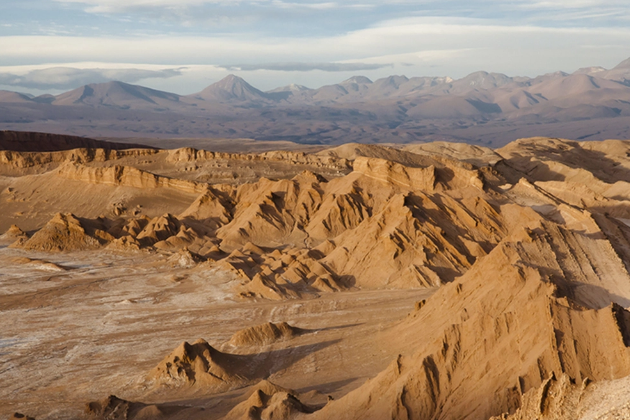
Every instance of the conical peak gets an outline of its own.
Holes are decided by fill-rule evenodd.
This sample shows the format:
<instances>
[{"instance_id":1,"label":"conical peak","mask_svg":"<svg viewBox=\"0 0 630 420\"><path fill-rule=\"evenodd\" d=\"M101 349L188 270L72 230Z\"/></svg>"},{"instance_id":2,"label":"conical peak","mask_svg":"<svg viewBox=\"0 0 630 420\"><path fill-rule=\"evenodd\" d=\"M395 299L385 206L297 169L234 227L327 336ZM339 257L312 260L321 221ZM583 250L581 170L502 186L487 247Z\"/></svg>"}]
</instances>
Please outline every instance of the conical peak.
<instances>
[{"instance_id":1,"label":"conical peak","mask_svg":"<svg viewBox=\"0 0 630 420\"><path fill-rule=\"evenodd\" d=\"M370 84L374 83L368 78L364 76L354 76L350 78L341 83L344 84L355 83L358 84Z\"/></svg>"}]
</instances>

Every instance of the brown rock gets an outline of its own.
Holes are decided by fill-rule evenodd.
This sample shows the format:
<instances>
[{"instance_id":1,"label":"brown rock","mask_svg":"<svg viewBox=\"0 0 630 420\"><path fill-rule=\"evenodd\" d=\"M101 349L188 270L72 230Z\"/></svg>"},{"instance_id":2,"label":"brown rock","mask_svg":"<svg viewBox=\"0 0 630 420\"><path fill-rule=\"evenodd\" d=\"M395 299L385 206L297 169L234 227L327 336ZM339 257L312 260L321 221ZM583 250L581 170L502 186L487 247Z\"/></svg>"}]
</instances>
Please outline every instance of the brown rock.
<instances>
[{"instance_id":1,"label":"brown rock","mask_svg":"<svg viewBox=\"0 0 630 420\"><path fill-rule=\"evenodd\" d=\"M303 333L303 330L293 327L287 323L283 322L276 324L270 322L265 324L260 325L241 330L235 333L228 342L228 344L236 347L245 346L261 346L271 344L275 342L287 340L297 336Z\"/></svg>"}]
</instances>

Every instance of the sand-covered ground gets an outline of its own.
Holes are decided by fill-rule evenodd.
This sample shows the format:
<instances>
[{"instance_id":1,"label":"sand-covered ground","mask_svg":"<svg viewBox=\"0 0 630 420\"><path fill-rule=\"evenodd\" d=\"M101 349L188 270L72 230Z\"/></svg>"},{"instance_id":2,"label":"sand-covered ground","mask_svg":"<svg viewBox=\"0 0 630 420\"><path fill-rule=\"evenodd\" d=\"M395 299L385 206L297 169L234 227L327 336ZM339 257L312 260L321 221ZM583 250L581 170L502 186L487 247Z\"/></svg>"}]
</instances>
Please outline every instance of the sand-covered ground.
<instances>
[{"instance_id":1,"label":"sand-covered ground","mask_svg":"<svg viewBox=\"0 0 630 420\"><path fill-rule=\"evenodd\" d=\"M102 399L111 393L123 398L147 401L169 401L207 409L209 419L218 418L230 408L228 404L220 404L225 395L206 396L200 391L184 397L150 393L144 387L146 373L181 342L203 338L219 349L237 330L269 322L285 322L311 331L292 340L256 348L225 348L244 354L255 353L260 362L269 366L269 379L280 385L302 391L316 390L338 398L384 368L397 352L378 338L380 333L413 309L414 303L431 295L433 290L358 291L312 299L276 302L235 299L229 292L231 283L239 281L232 274L220 269L186 268L170 263L161 255L142 252L129 255L107 252L80 252L56 255L4 248L0 248L0 304L3 328L0 334L0 416L8 418L13 412L25 412L39 419L72 419L84 416L85 402ZM238 398L245 390L229 393L229 398Z\"/></svg>"}]
</instances>

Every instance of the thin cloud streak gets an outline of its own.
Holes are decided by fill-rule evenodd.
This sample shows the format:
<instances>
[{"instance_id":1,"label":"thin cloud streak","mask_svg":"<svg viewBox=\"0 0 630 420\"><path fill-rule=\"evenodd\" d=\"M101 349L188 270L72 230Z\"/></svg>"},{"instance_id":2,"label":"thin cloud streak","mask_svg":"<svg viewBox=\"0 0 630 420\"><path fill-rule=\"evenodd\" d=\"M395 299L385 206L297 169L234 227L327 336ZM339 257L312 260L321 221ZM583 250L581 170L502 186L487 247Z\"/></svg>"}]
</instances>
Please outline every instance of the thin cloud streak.
<instances>
[{"instance_id":1,"label":"thin cloud streak","mask_svg":"<svg viewBox=\"0 0 630 420\"><path fill-rule=\"evenodd\" d=\"M290 1L282 0L53 0L57 3L82 7L85 12L96 14L133 14L157 17L167 20L177 16L184 20L201 15L230 17L249 16L262 21L273 19L273 15L281 11L301 9L328 13L302 17L306 26L317 25L338 16L331 16L331 11L349 20L362 16L362 21L374 23L381 19L381 15L393 13L398 17L413 15L436 16L484 16L504 24L508 22L517 24L527 21L547 21L554 19L563 25L571 24L573 19L582 24L580 17L561 16L556 13L549 15L549 11L587 11L601 20L612 22L622 19L630 14L630 4L624 0L545 0L541 1L517 0L506 2L502 0L420 0L380 2L375 0L346 0L342 2L337 1L297 0ZM271 23L267 28L271 32L282 32ZM169 17L169 13L176 15Z\"/></svg>"},{"instance_id":2,"label":"thin cloud streak","mask_svg":"<svg viewBox=\"0 0 630 420\"><path fill-rule=\"evenodd\" d=\"M233 71L247 71L266 70L286 72L308 72L318 70L328 72L337 72L358 71L375 70L394 66L393 63L382 64L370 63L304 63L295 62L291 63L274 63L252 64L224 65L218 67Z\"/></svg>"},{"instance_id":3,"label":"thin cloud streak","mask_svg":"<svg viewBox=\"0 0 630 420\"><path fill-rule=\"evenodd\" d=\"M47 90L72 89L82 85L93 83L100 83L112 81L119 81L131 83L153 78L160 78L162 79L180 76L183 69L165 69L157 71L130 68L122 69L83 69L63 67L54 67L50 68L33 70L21 75L10 73L0 73L0 85L10 86L31 89Z\"/></svg>"},{"instance_id":4,"label":"thin cloud streak","mask_svg":"<svg viewBox=\"0 0 630 420\"><path fill-rule=\"evenodd\" d=\"M271 88L294 82L310 86L338 82L337 78L362 73L373 79L403 72L409 76L447 76L458 78L478 70L496 71L511 75L536 75L561 69L570 72L578 68L596 65L611 67L630 55L630 26L557 26L524 20L516 23L489 17L477 18L450 16L409 16L402 18L390 18L339 33L279 34L268 33L249 27L222 33L198 31L180 32L174 25L172 32L149 32L147 27L138 28L135 35L120 33L113 35L103 32L85 36L0 36L0 66L48 63L50 67L76 67L66 63L87 62L102 62L104 69L115 63L127 63L126 68L158 70L185 66L209 66L215 69L209 72L190 70L183 71L181 76L149 80L152 88L182 92L193 92L215 81L229 71L239 73L263 86ZM338 5L338 2L292 0L285 3ZM343 2L344 6L378 6L374 1ZM587 15L587 8L569 12ZM185 0L184 4L197 4L203 0ZM168 5L172 0L163 0L159 4ZM269 6L271 2L262 0L258 3ZM495 4L495 0L487 0L484 5ZM521 2L509 2L512 9ZM138 0L129 0L129 4L139 4ZM97 4L101 0L85 0ZM607 46L600 49L586 46ZM240 5L248 4L249 0L243 0Z\"/></svg>"},{"instance_id":5,"label":"thin cloud streak","mask_svg":"<svg viewBox=\"0 0 630 420\"><path fill-rule=\"evenodd\" d=\"M163 63L166 59L181 63L212 64L240 61L244 64L253 64L267 57L277 62L286 62L285 57L297 57L299 62L313 62L311 58L327 58L318 62L360 61L376 54L400 54L421 49L454 49L484 47L491 48L508 44L517 49L527 45L554 47L549 42L548 37L553 36L565 42L573 42L578 45L587 39L630 39L630 28L553 28L533 26L508 26L490 25L483 21L468 19L450 19L444 22L438 19L410 18L384 22L374 27L332 37L313 37L304 39L264 37L253 40L248 38L245 34L222 37L142 37L130 38L94 37L34 36L0 37L0 49L3 53L0 61L15 58L25 61L36 60L52 62L83 61L88 60L97 61ZM249 63L241 61L243 57L248 57Z\"/></svg>"}]
</instances>

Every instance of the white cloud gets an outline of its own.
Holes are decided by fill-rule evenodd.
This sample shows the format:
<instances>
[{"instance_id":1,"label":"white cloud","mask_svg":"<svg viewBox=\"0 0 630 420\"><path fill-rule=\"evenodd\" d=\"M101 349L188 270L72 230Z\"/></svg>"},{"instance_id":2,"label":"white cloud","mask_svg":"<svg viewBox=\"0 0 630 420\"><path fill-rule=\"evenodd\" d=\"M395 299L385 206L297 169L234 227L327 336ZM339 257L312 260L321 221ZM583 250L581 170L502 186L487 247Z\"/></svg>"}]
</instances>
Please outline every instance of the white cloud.
<instances>
[{"instance_id":1,"label":"white cloud","mask_svg":"<svg viewBox=\"0 0 630 420\"><path fill-rule=\"evenodd\" d=\"M324 10L341 8L372 7L372 6L359 3L355 4L347 1L343 3L315 1L304 1L300 2L296 1L270 0L53 0L62 3L72 3L84 5L87 12L94 13L123 13L131 10L154 9L185 9L198 6L208 5L233 7L238 6L249 7L254 6L274 8L300 8Z\"/></svg>"},{"instance_id":2,"label":"white cloud","mask_svg":"<svg viewBox=\"0 0 630 420\"><path fill-rule=\"evenodd\" d=\"M183 8L193 6L197 6L205 4L237 4L241 2L237 0L53 0L60 3L73 3L87 5L87 12L104 13L113 13L120 12L131 9L144 8Z\"/></svg>"},{"instance_id":3,"label":"white cloud","mask_svg":"<svg viewBox=\"0 0 630 420\"><path fill-rule=\"evenodd\" d=\"M273 6L284 8L303 8L323 10L340 8L340 4L333 2L309 3L305 3L287 2L278 0L274 0L272 3Z\"/></svg>"},{"instance_id":4,"label":"white cloud","mask_svg":"<svg viewBox=\"0 0 630 420\"><path fill-rule=\"evenodd\" d=\"M612 6L628 6L627 0L546 0L544 1L521 1L520 5L524 7L535 8L565 8L569 9L580 8L590 8L599 7L608 8Z\"/></svg>"},{"instance_id":5,"label":"white cloud","mask_svg":"<svg viewBox=\"0 0 630 420\"><path fill-rule=\"evenodd\" d=\"M351 72L382 69L388 67L393 67L393 63L366 63L356 62L334 63L329 62L319 63L291 62L283 62L281 63L240 64L232 65L223 65L219 67L232 71L249 71L266 70L286 72L308 72L316 70L327 72Z\"/></svg>"},{"instance_id":6,"label":"white cloud","mask_svg":"<svg viewBox=\"0 0 630 420\"><path fill-rule=\"evenodd\" d=\"M555 28L521 25L493 25L485 21L465 19L408 18L383 22L376 26L336 36L300 38L253 37L247 34L231 34L223 36L193 37L189 36L118 38L46 36L24 36L0 37L1 60L17 59L25 61L56 62L83 61L135 62L160 64L164 62L210 64L237 62L250 64L264 62L321 62L358 61L375 55L408 53L417 51L509 46L515 49L530 47L553 48L562 44L563 48L582 44L589 39L591 44L597 44L599 40L606 40L606 44L622 44L624 39L630 41L630 28Z\"/></svg>"},{"instance_id":7,"label":"white cloud","mask_svg":"<svg viewBox=\"0 0 630 420\"><path fill-rule=\"evenodd\" d=\"M577 48L585 44L630 45L630 29L616 28L545 28L533 26L499 26L471 20L447 20L409 18L381 23L377 26L333 37L289 38L260 38L253 40L246 36L232 35L221 37L147 37L126 39L52 36L48 37L0 37L1 62L33 62L64 63L80 61L93 61L161 64L174 66L196 64L216 65L223 63L239 63L245 65L257 65L264 63L300 62L304 63L361 62L376 56L409 54L425 51L488 49L489 63L500 63L505 61L503 50L519 51L523 58L517 62L522 64L524 73L540 57L548 54L552 60L546 64L552 68L564 67L563 62L568 66L580 60ZM572 61L566 62L568 55Z\"/></svg>"},{"instance_id":8,"label":"white cloud","mask_svg":"<svg viewBox=\"0 0 630 420\"><path fill-rule=\"evenodd\" d=\"M60 36L40 37L26 36L0 37L0 64L27 62L68 67L89 68L65 64L76 62L98 62L101 69L108 63L126 63L125 68L158 70L186 66L181 77L151 81L153 88L177 87L178 91L193 92L226 74L226 70L216 68L221 63L238 63L251 71L243 76L257 79L260 85L272 87L293 82L310 85L333 82L344 72L363 72L372 78L385 76L395 72L404 72L409 76L432 75L459 77L477 70L497 71L512 75L535 75L558 70L571 71L581 67L600 65L610 68L630 55L630 27L572 28L558 28L529 25L498 25L489 20L454 18L426 18L411 17L382 22L371 27L334 36L288 37L256 36L248 33L207 36L148 36L127 38L109 37L68 37ZM322 66L307 68L309 63L359 63L383 66L339 67L337 74L327 75ZM294 63L293 68L273 66L264 63ZM198 68L214 67L211 77ZM585 45L604 45L608 48L590 48L587 55Z\"/></svg>"},{"instance_id":9,"label":"white cloud","mask_svg":"<svg viewBox=\"0 0 630 420\"><path fill-rule=\"evenodd\" d=\"M598 9L602 11L614 9L630 11L630 4L625 0L513 0L507 2L503 0L393 0L386 2L374 0L347 0L339 1L295 0L291 1L281 0L53 0L59 3L71 3L84 5L89 12L106 13L114 13L145 9L182 9L200 6L225 6L236 7L241 6L245 8L254 6L266 8L299 8L322 9L358 8L368 10L380 6L397 6L404 7L410 12L428 12L441 11L443 15L457 15L458 10L468 8L478 11L508 11L516 9L527 10L570 9Z\"/></svg>"},{"instance_id":10,"label":"white cloud","mask_svg":"<svg viewBox=\"0 0 630 420\"><path fill-rule=\"evenodd\" d=\"M169 78L182 75L182 69L170 69L152 70L132 68L117 68L112 69L94 68L50 67L32 69L24 73L20 74L0 70L0 85L23 88L45 90L50 89L55 90L75 88L82 85L93 83L100 83L114 80L132 83L152 78Z\"/></svg>"}]
</instances>

